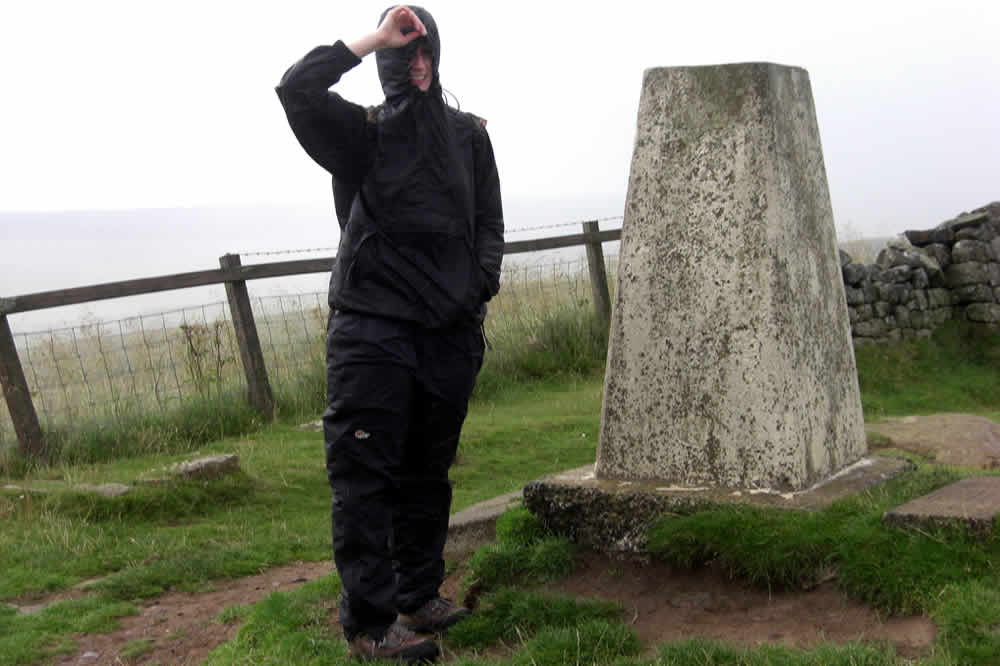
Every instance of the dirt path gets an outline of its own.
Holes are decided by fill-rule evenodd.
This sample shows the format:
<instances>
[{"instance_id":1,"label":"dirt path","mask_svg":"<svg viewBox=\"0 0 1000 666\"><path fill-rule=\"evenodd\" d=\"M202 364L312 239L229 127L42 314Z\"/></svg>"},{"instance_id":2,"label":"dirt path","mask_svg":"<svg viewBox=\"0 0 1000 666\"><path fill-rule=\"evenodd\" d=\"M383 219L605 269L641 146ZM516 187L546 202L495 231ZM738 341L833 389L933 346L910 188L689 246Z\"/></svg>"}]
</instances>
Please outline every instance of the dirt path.
<instances>
[{"instance_id":1,"label":"dirt path","mask_svg":"<svg viewBox=\"0 0 1000 666\"><path fill-rule=\"evenodd\" d=\"M329 573L332 567L332 562L304 563L272 569L260 575L215 583L212 591L199 594L168 593L143 605L138 615L121 619L119 630L104 634L76 635L77 650L54 663L60 666L124 664L198 664L218 645L234 637L239 627L238 623L224 624L214 621L218 614L229 606L253 604L275 591L287 591ZM139 657L127 661L118 655L127 644L143 639L152 640L151 647Z\"/></svg>"},{"instance_id":2,"label":"dirt path","mask_svg":"<svg viewBox=\"0 0 1000 666\"><path fill-rule=\"evenodd\" d=\"M926 655L937 631L928 618L882 618L863 605L849 600L830 583L808 591L770 594L729 581L713 571L678 571L658 563L626 562L590 553L570 577L550 587L553 592L619 601L643 643L650 646L660 641L697 637L713 638L745 644L776 643L806 647L822 641L889 641L905 658ZM110 664L198 664L214 647L234 637L239 625L215 623L214 618L228 606L253 604L274 591L287 591L330 572L330 562L301 564L273 569L258 576L216 583L212 591L200 594L169 593L145 604L137 616L122 619L119 630L109 633L77 636L77 651L55 662L59 666ZM152 641L149 649L138 657L127 661L118 655L128 643L144 639ZM456 595L459 583L458 573L445 583L444 594Z\"/></svg>"}]
</instances>

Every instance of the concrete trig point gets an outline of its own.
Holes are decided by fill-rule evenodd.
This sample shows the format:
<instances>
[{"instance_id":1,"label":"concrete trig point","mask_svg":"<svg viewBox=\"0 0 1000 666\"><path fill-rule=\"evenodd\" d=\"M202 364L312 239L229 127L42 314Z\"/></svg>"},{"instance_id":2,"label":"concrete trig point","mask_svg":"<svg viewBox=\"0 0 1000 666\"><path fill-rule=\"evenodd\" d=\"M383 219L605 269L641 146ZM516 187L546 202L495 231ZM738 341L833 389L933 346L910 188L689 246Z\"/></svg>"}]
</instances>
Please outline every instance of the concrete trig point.
<instances>
[{"instance_id":1,"label":"concrete trig point","mask_svg":"<svg viewBox=\"0 0 1000 666\"><path fill-rule=\"evenodd\" d=\"M651 69L644 76L625 215L611 331L596 474L604 479L657 479L678 485L803 490L865 455L866 447L859 391L830 200L808 74L803 69L763 63Z\"/></svg>"}]
</instances>

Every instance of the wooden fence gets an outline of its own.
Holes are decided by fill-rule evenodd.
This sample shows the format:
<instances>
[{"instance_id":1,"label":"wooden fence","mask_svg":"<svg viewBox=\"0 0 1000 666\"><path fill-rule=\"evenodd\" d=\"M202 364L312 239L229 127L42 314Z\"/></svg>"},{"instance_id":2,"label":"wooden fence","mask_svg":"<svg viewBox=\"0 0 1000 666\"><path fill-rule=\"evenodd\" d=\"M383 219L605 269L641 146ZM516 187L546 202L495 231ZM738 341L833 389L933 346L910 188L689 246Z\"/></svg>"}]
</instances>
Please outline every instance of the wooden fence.
<instances>
[{"instance_id":1,"label":"wooden fence","mask_svg":"<svg viewBox=\"0 0 1000 666\"><path fill-rule=\"evenodd\" d=\"M267 421L273 417L274 401L246 284L248 280L327 272L331 269L333 257L277 262L243 266L239 255L228 254L219 258L221 268L35 293L0 299L0 382L22 454L33 459L43 457L45 452L44 438L7 318L11 314L109 299L224 283L248 389L248 401ZM600 231L598 221L583 222L583 232L578 234L504 243L505 255L585 245L596 314L607 325L610 321L611 304L602 247L602 243L621 239L621 229Z\"/></svg>"}]
</instances>

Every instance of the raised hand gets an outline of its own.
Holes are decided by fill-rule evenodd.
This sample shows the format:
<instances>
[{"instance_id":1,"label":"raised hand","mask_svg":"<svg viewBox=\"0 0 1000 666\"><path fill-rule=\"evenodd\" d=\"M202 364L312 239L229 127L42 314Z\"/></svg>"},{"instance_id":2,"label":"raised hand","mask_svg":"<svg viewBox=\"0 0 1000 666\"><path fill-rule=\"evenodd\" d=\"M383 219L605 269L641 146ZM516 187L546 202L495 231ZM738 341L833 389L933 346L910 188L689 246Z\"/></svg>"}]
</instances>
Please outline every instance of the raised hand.
<instances>
[{"instance_id":1,"label":"raised hand","mask_svg":"<svg viewBox=\"0 0 1000 666\"><path fill-rule=\"evenodd\" d=\"M426 28L418 17L409 7L400 5L394 8L388 12L376 31L376 49L387 48L396 48L404 46L416 39L427 34Z\"/></svg>"}]
</instances>

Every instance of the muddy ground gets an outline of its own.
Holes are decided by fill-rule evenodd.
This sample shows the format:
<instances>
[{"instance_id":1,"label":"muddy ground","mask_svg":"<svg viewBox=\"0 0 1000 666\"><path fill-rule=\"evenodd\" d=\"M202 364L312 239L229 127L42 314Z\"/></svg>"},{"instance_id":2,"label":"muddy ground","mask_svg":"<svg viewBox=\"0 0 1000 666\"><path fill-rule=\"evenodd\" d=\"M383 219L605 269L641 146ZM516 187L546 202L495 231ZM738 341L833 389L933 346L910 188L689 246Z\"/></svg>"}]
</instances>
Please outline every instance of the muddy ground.
<instances>
[{"instance_id":1,"label":"muddy ground","mask_svg":"<svg viewBox=\"0 0 1000 666\"><path fill-rule=\"evenodd\" d=\"M643 644L651 648L657 642L696 637L712 638L750 645L768 643L808 647L822 641L889 641L902 656L917 657L927 653L937 633L934 624L925 617L883 618L862 604L847 599L832 583L824 583L812 589L780 593L750 589L711 570L681 571L662 564L623 560L597 554L587 554L572 575L550 588L554 592L621 602L627 622L633 625ZM198 664L214 647L234 637L240 625L219 623L216 618L226 607L255 603L274 591L288 591L330 572L332 566L327 562L300 564L273 569L258 576L214 583L212 591L198 594L169 593L145 603L137 616L123 618L117 632L77 636L77 650L52 662L61 666L92 664ZM145 638L152 643L142 655L128 660L119 655L126 645ZM458 597L460 571L445 581L444 594Z\"/></svg>"}]
</instances>

